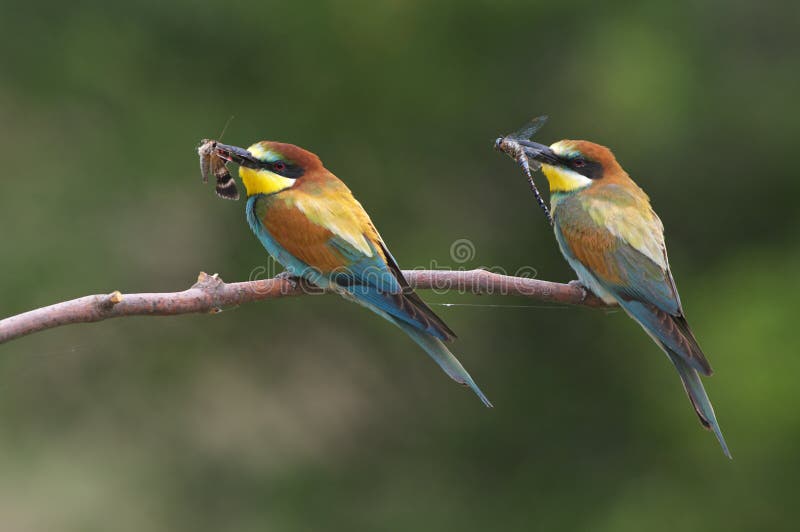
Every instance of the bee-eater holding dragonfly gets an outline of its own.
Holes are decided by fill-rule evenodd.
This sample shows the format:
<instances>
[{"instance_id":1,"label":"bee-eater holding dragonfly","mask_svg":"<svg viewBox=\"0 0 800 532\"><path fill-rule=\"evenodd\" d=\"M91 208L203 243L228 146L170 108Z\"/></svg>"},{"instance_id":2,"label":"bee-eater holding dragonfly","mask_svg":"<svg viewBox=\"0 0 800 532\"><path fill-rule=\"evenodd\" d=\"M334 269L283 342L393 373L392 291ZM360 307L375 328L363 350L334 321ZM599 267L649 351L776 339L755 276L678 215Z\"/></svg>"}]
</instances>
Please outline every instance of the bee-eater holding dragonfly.
<instances>
[{"instance_id":1,"label":"bee-eater holding dragonfly","mask_svg":"<svg viewBox=\"0 0 800 532\"><path fill-rule=\"evenodd\" d=\"M585 287L608 303L618 303L651 337L667 355L677 370L687 394L703 426L713 431L726 455L731 456L698 373L709 376L713 373L686 320L676 286L669 268L662 223L652 208L647 195L620 166L612 152L604 146L581 140L562 140L548 147L539 143L517 139L527 156L538 163L549 182L555 235L562 253Z\"/></svg>"},{"instance_id":2,"label":"bee-eater holding dragonfly","mask_svg":"<svg viewBox=\"0 0 800 532\"><path fill-rule=\"evenodd\" d=\"M491 404L456 358L443 343L456 338L453 332L410 288L399 267L364 209L345 184L326 168L315 154L291 144L268 141L258 142L245 149L207 140L199 150L204 171L209 167L206 158L211 154L239 165L239 173L247 192L246 214L250 227L271 256L293 276L300 277L324 289L333 291L368 308L400 328L428 353L441 368L455 381L471 388L487 407ZM225 187L236 187L231 181L218 175L218 194L223 186L223 197L234 197Z\"/></svg>"}]
</instances>

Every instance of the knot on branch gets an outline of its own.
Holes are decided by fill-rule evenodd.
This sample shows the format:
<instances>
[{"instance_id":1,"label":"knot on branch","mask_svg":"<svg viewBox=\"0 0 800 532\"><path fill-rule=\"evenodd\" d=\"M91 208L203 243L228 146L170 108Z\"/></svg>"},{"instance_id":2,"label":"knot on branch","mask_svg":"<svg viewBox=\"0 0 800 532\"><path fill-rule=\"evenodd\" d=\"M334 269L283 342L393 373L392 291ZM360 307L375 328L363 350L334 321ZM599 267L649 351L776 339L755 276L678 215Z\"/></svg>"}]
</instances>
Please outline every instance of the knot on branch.
<instances>
[{"instance_id":1,"label":"knot on branch","mask_svg":"<svg viewBox=\"0 0 800 532\"><path fill-rule=\"evenodd\" d=\"M113 305L119 303L123 300L123 296L121 292L117 290L116 290L110 294L109 295L109 302Z\"/></svg>"},{"instance_id":2,"label":"knot on branch","mask_svg":"<svg viewBox=\"0 0 800 532\"><path fill-rule=\"evenodd\" d=\"M196 283L191 287L205 291L212 291L224 285L224 281L220 278L218 273L210 275L202 271L198 275Z\"/></svg>"},{"instance_id":3,"label":"knot on branch","mask_svg":"<svg viewBox=\"0 0 800 532\"><path fill-rule=\"evenodd\" d=\"M223 301L222 292L224 291L225 285L224 281L220 278L218 273L210 275L202 271L198 275L197 282L190 288L203 292L210 300L210 307L208 312L214 314L222 312Z\"/></svg>"},{"instance_id":4,"label":"knot on branch","mask_svg":"<svg viewBox=\"0 0 800 532\"><path fill-rule=\"evenodd\" d=\"M93 316L92 321L98 321L113 316L115 312L114 307L118 304L123 301L123 295L120 291L116 290L109 294L93 296L94 304L92 311Z\"/></svg>"},{"instance_id":5,"label":"knot on branch","mask_svg":"<svg viewBox=\"0 0 800 532\"><path fill-rule=\"evenodd\" d=\"M116 290L104 296L100 296L100 300L98 305L100 309L106 311L110 309L118 303L122 302L123 298L123 295L120 291Z\"/></svg>"}]
</instances>

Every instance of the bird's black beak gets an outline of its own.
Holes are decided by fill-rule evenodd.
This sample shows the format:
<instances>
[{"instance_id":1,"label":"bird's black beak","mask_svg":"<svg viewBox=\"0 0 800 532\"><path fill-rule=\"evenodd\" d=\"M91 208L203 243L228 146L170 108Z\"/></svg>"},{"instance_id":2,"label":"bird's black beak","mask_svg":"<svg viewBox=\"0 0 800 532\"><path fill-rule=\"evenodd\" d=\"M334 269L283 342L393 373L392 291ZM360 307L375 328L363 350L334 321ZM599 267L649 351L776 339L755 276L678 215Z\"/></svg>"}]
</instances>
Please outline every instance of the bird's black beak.
<instances>
[{"instance_id":1,"label":"bird's black beak","mask_svg":"<svg viewBox=\"0 0 800 532\"><path fill-rule=\"evenodd\" d=\"M523 140L517 140L518 144L523 147L526 156L538 162L550 165L556 165L560 164L560 159L548 146L531 141Z\"/></svg>"},{"instance_id":2,"label":"bird's black beak","mask_svg":"<svg viewBox=\"0 0 800 532\"><path fill-rule=\"evenodd\" d=\"M258 169L262 167L262 163L251 154L246 149L234 146L216 143L214 147L214 152L220 157L226 160L247 168Z\"/></svg>"}]
</instances>

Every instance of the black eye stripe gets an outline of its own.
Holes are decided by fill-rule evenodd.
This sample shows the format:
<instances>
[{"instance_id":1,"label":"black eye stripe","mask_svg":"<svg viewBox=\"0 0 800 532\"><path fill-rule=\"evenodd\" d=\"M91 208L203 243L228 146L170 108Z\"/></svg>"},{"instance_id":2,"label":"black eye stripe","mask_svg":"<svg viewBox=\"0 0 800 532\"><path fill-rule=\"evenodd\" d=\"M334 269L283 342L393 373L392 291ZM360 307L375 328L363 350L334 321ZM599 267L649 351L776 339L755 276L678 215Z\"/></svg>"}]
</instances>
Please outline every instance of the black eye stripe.
<instances>
[{"instance_id":1,"label":"black eye stripe","mask_svg":"<svg viewBox=\"0 0 800 532\"><path fill-rule=\"evenodd\" d=\"M575 167L574 170L583 175L593 180L602 178L603 174L603 168L601 164L593 161L586 160L582 167Z\"/></svg>"},{"instance_id":2,"label":"black eye stripe","mask_svg":"<svg viewBox=\"0 0 800 532\"><path fill-rule=\"evenodd\" d=\"M601 179L603 176L603 167L600 163L581 157L562 157L561 160L564 166L592 180Z\"/></svg>"},{"instance_id":3,"label":"black eye stripe","mask_svg":"<svg viewBox=\"0 0 800 532\"><path fill-rule=\"evenodd\" d=\"M268 162L262 162L262 168L266 169L276 174L289 178L296 179L302 176L305 172L302 167L286 161L277 161L272 163ZM283 168L280 168L282 164Z\"/></svg>"}]
</instances>

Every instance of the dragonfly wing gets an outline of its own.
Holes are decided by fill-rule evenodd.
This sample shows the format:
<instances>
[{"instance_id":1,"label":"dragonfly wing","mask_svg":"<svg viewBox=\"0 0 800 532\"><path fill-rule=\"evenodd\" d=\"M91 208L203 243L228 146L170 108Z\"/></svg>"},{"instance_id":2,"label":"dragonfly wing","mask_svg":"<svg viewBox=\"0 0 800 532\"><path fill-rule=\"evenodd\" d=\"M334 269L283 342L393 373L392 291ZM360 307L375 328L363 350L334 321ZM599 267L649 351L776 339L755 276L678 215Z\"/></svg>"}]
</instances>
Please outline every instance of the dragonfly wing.
<instances>
[{"instance_id":1,"label":"dragonfly wing","mask_svg":"<svg viewBox=\"0 0 800 532\"><path fill-rule=\"evenodd\" d=\"M508 136L514 139L523 139L528 140L543 127L549 116L543 115L531 120L521 128Z\"/></svg>"}]
</instances>

